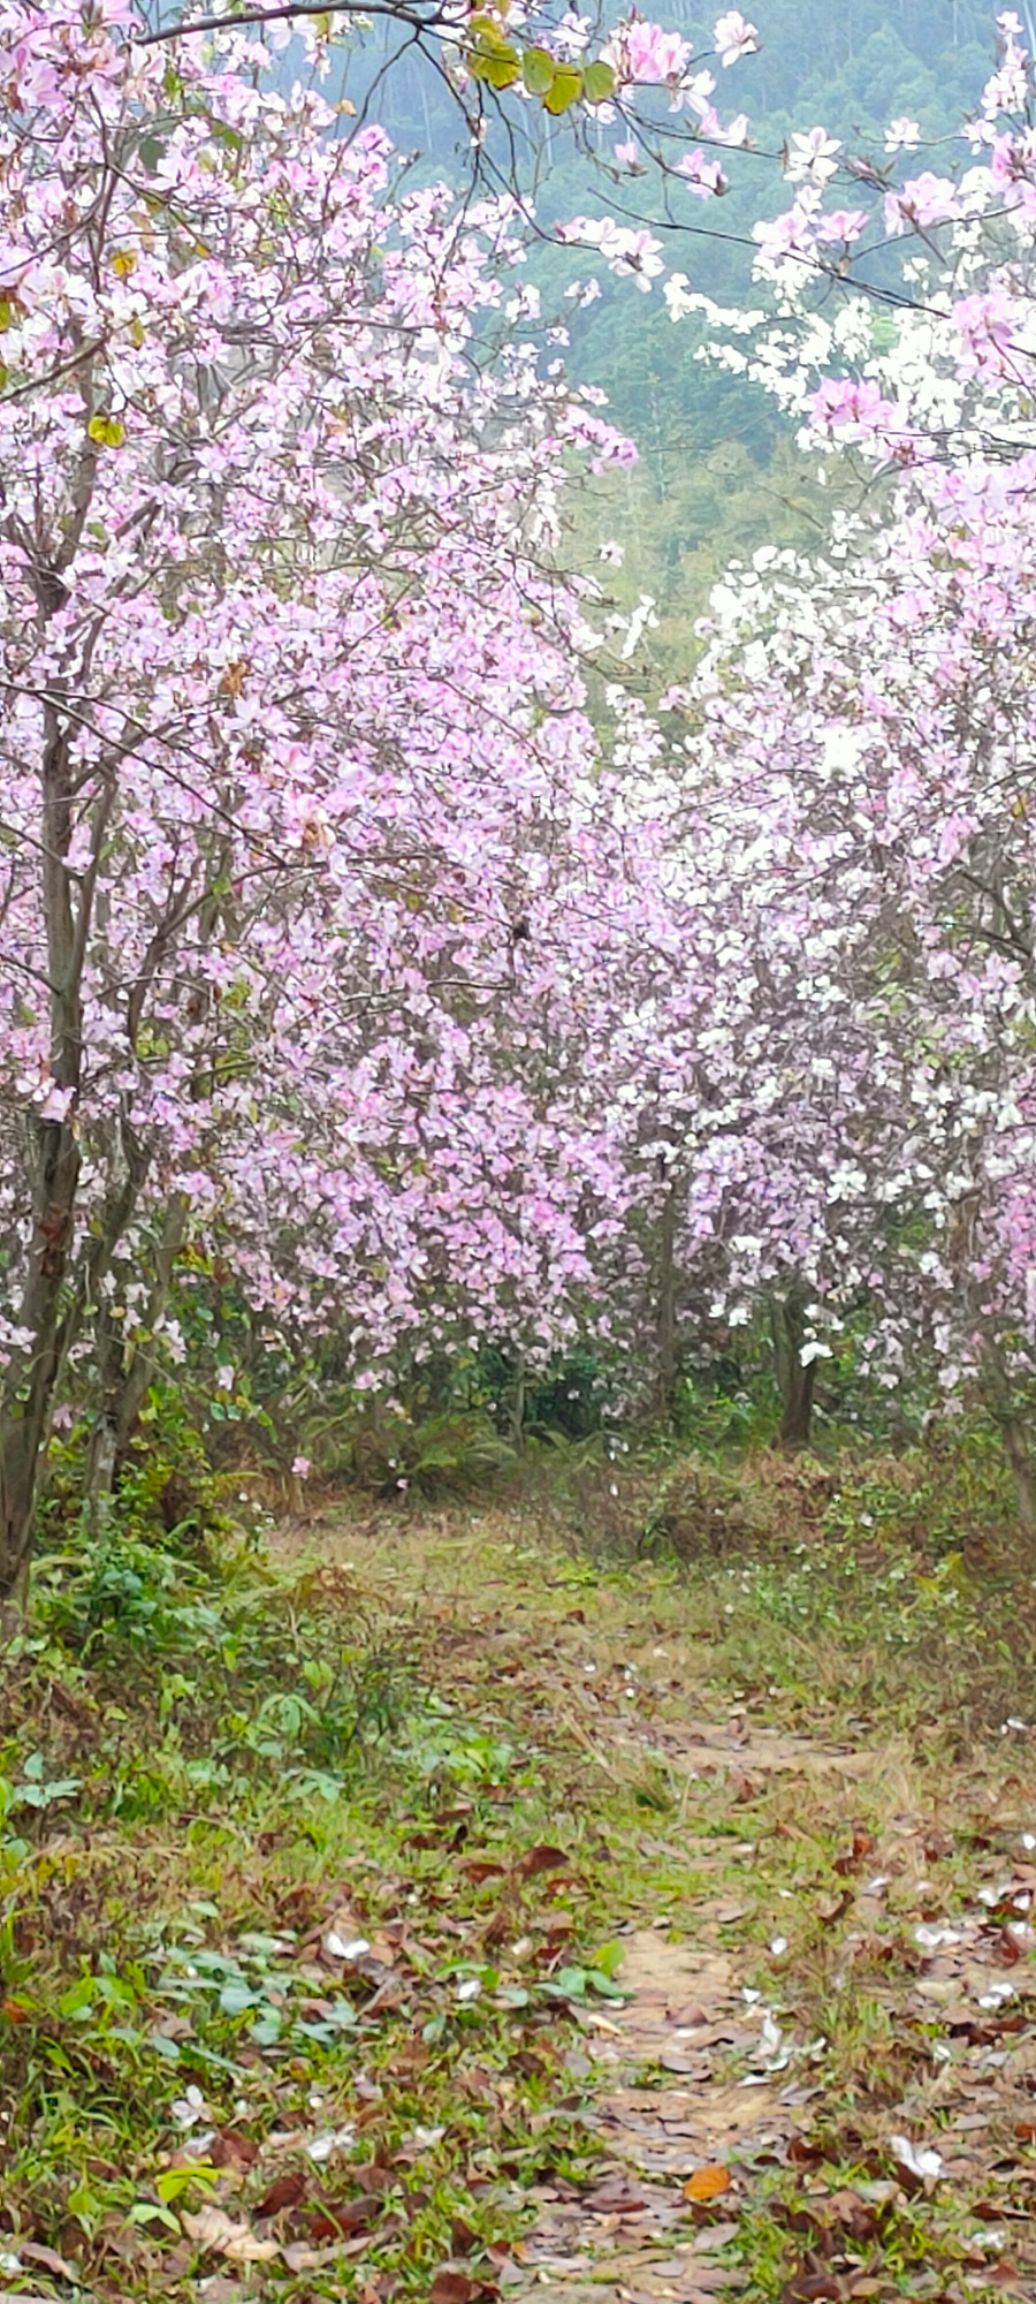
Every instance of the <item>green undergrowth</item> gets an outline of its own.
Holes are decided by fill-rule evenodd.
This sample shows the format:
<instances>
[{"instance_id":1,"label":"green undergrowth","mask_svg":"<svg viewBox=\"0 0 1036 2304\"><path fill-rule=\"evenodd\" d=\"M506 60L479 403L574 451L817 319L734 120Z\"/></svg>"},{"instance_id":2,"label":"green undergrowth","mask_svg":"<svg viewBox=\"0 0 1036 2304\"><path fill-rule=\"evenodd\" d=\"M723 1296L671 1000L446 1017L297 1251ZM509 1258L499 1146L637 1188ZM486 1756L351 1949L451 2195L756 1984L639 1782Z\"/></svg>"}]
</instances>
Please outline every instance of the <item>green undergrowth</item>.
<instances>
[{"instance_id":1,"label":"green undergrowth","mask_svg":"<svg viewBox=\"0 0 1036 2304\"><path fill-rule=\"evenodd\" d=\"M1017 1528L1007 1470L996 1444L980 1433L963 1445L935 1445L886 1456L785 1457L770 1449L739 1457L694 1454L630 1463L587 1460L567 1467L525 1517L571 1556L572 1578L656 1576L683 1622L708 1645L711 1677L816 1718L819 1706L922 1731L935 1725L961 1741L1030 1712L1036 1642L1036 1548Z\"/></svg>"},{"instance_id":2,"label":"green undergrowth","mask_svg":"<svg viewBox=\"0 0 1036 2304\"><path fill-rule=\"evenodd\" d=\"M602 2165L588 2054L621 1990L624 1932L652 1923L691 1943L705 1924L764 2003L825 2051L809 2078L808 2160L738 2175L738 2262L768 2304L795 2278L837 2279L817 2191L864 2187L857 2243L899 2265L948 2263L958 2242L947 2201L885 2201L890 2129L939 2127L939 2102L909 2092L931 2070L934 2012L915 2001L917 1923L956 1926L1001 1853L1028 1754L1033 1566L1017 1546L993 1458L966 1467L929 1456L821 1463L670 1455L625 1465L586 1450L515 1496L438 1511L317 1503L307 1528L271 1538L147 1541L138 1520L41 1560L30 1622L0 1672L0 2265L6 2290L65 2298L338 2298L476 2304L515 2266L538 2187L589 2193ZM861 1778L801 1772L806 1743L875 1756ZM876 1915L855 1902L872 1870L893 1881ZM739 2050L719 2049L717 2076L737 2081Z\"/></svg>"},{"instance_id":3,"label":"green undergrowth","mask_svg":"<svg viewBox=\"0 0 1036 2304\"><path fill-rule=\"evenodd\" d=\"M583 1756L542 1723L500 1722L490 1674L460 1702L436 1686L436 1648L452 1642L408 1597L326 1564L297 1572L232 1547L193 1561L114 1532L97 1550L43 1563L30 1628L7 1656L0 1685L0 2262L9 2291L87 2289L93 2296L195 2295L202 2275L285 2296L341 2296L346 2268L361 2257L391 2294L426 2297L437 2270L460 2261L475 2293L520 2228L527 2185L547 2170L577 2171L593 2154L563 2070L574 2013L614 1997L616 1955L597 1923L604 1852L579 1811Z\"/></svg>"}]
</instances>

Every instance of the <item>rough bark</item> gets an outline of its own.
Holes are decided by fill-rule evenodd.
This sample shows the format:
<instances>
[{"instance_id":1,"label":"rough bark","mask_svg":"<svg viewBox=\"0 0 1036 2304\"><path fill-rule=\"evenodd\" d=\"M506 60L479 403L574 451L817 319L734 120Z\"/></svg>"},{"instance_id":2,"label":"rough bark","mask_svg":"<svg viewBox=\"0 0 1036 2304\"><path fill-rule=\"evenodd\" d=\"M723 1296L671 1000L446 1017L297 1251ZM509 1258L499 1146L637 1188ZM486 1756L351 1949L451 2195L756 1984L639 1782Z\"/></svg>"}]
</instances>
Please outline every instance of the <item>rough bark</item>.
<instances>
[{"instance_id":1,"label":"rough bark","mask_svg":"<svg viewBox=\"0 0 1036 2304\"><path fill-rule=\"evenodd\" d=\"M771 1327L776 1375L781 1398L781 1416L777 1439L781 1449L793 1452L807 1448L810 1444L816 1375L816 1362L803 1365L801 1354L806 1340L805 1301L802 1291L794 1284L771 1307Z\"/></svg>"},{"instance_id":2,"label":"rough bark","mask_svg":"<svg viewBox=\"0 0 1036 2304\"><path fill-rule=\"evenodd\" d=\"M11 1367L0 1407L0 1605L24 1587L32 1538L39 1463L62 1361L62 1313L74 1235L80 1156L71 1110L65 1118L30 1119L33 1155L32 1234L19 1323L33 1341ZM55 1091L67 1093L73 1104L79 1089L82 1059L81 989L83 942L67 861L73 825L73 783L68 734L55 705L48 705L41 776L41 875L46 929L50 1016L50 1067ZM92 895L91 886L80 893L79 914Z\"/></svg>"},{"instance_id":3,"label":"rough bark","mask_svg":"<svg viewBox=\"0 0 1036 2304\"><path fill-rule=\"evenodd\" d=\"M0 1391L0 1615L24 1604L40 1471L68 1341L66 1318L81 1162L75 1118L83 1061L82 980L100 867L113 798L113 783L101 784L93 806L90 852L86 868L73 873L68 862L83 794L77 790L74 755L75 717L64 678L55 676L43 708L39 840L40 897L45 930L51 1083L66 1105L60 1117L32 1116L28 1121L32 1142L32 1204L26 1280L18 1322L32 1341L11 1363ZM65 573L75 558L94 496L98 451L88 432L92 408L92 365L87 363L79 378L84 417L82 443L64 515L49 558L16 527L8 531L33 564L40 627L45 630L66 603Z\"/></svg>"}]
</instances>

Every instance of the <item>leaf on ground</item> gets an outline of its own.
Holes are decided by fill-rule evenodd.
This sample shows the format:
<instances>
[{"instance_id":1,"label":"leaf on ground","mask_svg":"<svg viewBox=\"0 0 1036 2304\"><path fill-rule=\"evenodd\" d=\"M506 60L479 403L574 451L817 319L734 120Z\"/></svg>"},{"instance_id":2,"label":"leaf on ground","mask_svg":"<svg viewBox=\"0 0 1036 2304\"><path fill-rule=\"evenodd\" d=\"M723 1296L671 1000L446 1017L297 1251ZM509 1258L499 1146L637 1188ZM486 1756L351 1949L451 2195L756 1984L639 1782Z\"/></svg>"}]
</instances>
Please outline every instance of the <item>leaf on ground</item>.
<instances>
[{"instance_id":1,"label":"leaf on ground","mask_svg":"<svg viewBox=\"0 0 1036 2304\"><path fill-rule=\"evenodd\" d=\"M844 2283L837 2275L829 2272L814 2272L806 2270L794 2276L780 2292L779 2304L841 2304L846 2294Z\"/></svg>"},{"instance_id":2,"label":"leaf on ground","mask_svg":"<svg viewBox=\"0 0 1036 2304\"><path fill-rule=\"evenodd\" d=\"M208 2206L195 2213L186 2212L182 2219L184 2229L203 2251L222 2255L229 2261L244 2264L273 2261L280 2253L278 2242L259 2239L245 2222L236 2222L219 2208Z\"/></svg>"},{"instance_id":3,"label":"leaf on ground","mask_svg":"<svg viewBox=\"0 0 1036 2304\"><path fill-rule=\"evenodd\" d=\"M853 1835L851 1847L834 1860L833 1870L841 1877L846 1877L861 1864L873 1851L875 1844L873 1834L857 1828Z\"/></svg>"},{"instance_id":4,"label":"leaf on ground","mask_svg":"<svg viewBox=\"0 0 1036 2304\"><path fill-rule=\"evenodd\" d=\"M473 2304L473 2300L487 2292L465 2272L446 2268L442 2270L435 2276L428 2294L428 2304Z\"/></svg>"},{"instance_id":5,"label":"leaf on ground","mask_svg":"<svg viewBox=\"0 0 1036 2304\"><path fill-rule=\"evenodd\" d=\"M49 2246L31 2241L19 2241L17 2252L21 2258L57 2277L77 2284L80 2276L66 2260Z\"/></svg>"},{"instance_id":6,"label":"leaf on ground","mask_svg":"<svg viewBox=\"0 0 1036 2304\"><path fill-rule=\"evenodd\" d=\"M365 2192L346 2202L327 2202L314 2209L309 2215L307 2220L310 2237L315 2241L329 2241L339 2238L350 2238L362 2232L368 2231L381 2212L382 2204L379 2195L373 2192Z\"/></svg>"},{"instance_id":7,"label":"leaf on ground","mask_svg":"<svg viewBox=\"0 0 1036 2304\"><path fill-rule=\"evenodd\" d=\"M218 2131L210 2150L211 2164L218 2168L243 2172L253 2168L259 2157L259 2147L255 2140L232 2129Z\"/></svg>"},{"instance_id":8,"label":"leaf on ground","mask_svg":"<svg viewBox=\"0 0 1036 2304\"><path fill-rule=\"evenodd\" d=\"M593 2213L622 2215L640 2212L651 2204L651 2191L621 2176L615 2176L607 2179L584 2197L583 2205Z\"/></svg>"},{"instance_id":9,"label":"leaf on ground","mask_svg":"<svg viewBox=\"0 0 1036 2304\"><path fill-rule=\"evenodd\" d=\"M514 1867L516 1874L526 1880L541 1874L557 1873L568 1870L572 1860L566 1851L557 1846L544 1843L535 1846L526 1852Z\"/></svg>"},{"instance_id":10,"label":"leaf on ground","mask_svg":"<svg viewBox=\"0 0 1036 2304\"><path fill-rule=\"evenodd\" d=\"M729 2170L719 2163L706 2163L694 2170L683 2186L683 2195L689 2201L697 2205L707 2204L723 2195L731 2188L732 2180Z\"/></svg>"},{"instance_id":11,"label":"leaf on ground","mask_svg":"<svg viewBox=\"0 0 1036 2304\"><path fill-rule=\"evenodd\" d=\"M255 2210L256 2217L262 2219L270 2218L298 2204L305 2194L307 2183L306 2175L301 2170L295 2170L275 2179L259 2202Z\"/></svg>"}]
</instances>

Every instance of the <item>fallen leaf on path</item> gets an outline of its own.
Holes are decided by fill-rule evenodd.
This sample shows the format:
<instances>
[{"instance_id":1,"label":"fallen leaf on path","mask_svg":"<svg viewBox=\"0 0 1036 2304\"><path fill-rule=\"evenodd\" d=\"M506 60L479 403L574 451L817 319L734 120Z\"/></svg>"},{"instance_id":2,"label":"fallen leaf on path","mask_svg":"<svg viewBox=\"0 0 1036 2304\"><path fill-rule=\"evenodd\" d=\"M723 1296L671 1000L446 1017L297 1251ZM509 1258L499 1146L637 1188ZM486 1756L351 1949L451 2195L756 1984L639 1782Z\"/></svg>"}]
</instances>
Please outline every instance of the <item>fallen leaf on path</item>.
<instances>
[{"instance_id":1,"label":"fallen leaf on path","mask_svg":"<svg viewBox=\"0 0 1036 2304\"><path fill-rule=\"evenodd\" d=\"M350 2238L358 2234L368 2232L382 2211L381 2199L376 2192L367 2191L348 2201L321 2204L308 2213L306 2220L311 2240L321 2242Z\"/></svg>"},{"instance_id":2,"label":"fallen leaf on path","mask_svg":"<svg viewBox=\"0 0 1036 2304\"><path fill-rule=\"evenodd\" d=\"M234 2130L228 2129L218 2131L208 2154L213 2166L224 2169L245 2172L255 2165L259 2157L259 2147L255 2140Z\"/></svg>"},{"instance_id":3,"label":"fallen leaf on path","mask_svg":"<svg viewBox=\"0 0 1036 2304\"><path fill-rule=\"evenodd\" d=\"M270 2218L297 2204L304 2195L307 2183L306 2175L302 2171L296 2170L275 2179L256 2207L255 2214L260 2219Z\"/></svg>"},{"instance_id":4,"label":"fallen leaf on path","mask_svg":"<svg viewBox=\"0 0 1036 2304\"><path fill-rule=\"evenodd\" d=\"M683 2185L683 2196L694 2204L706 2204L718 2198L731 2188L732 2178L727 2168L717 2163L706 2163L695 2170Z\"/></svg>"},{"instance_id":5,"label":"fallen leaf on path","mask_svg":"<svg viewBox=\"0 0 1036 2304\"><path fill-rule=\"evenodd\" d=\"M618 2176L606 2180L592 2192L584 2196L583 2206L594 2214L613 2214L621 2216L638 2213L651 2205L651 2194L643 2187Z\"/></svg>"},{"instance_id":6,"label":"fallen leaf on path","mask_svg":"<svg viewBox=\"0 0 1036 2304\"><path fill-rule=\"evenodd\" d=\"M31 2241L19 2242L18 2253L22 2258L59 2278L77 2283L80 2276L67 2261L49 2246Z\"/></svg>"},{"instance_id":7,"label":"fallen leaf on path","mask_svg":"<svg viewBox=\"0 0 1036 2304\"><path fill-rule=\"evenodd\" d=\"M697 2257L716 2254L740 2236L738 2226L732 2222L721 2222L708 2225L698 2232L694 2242L695 2258L695 2278L699 2277Z\"/></svg>"},{"instance_id":8,"label":"fallen leaf on path","mask_svg":"<svg viewBox=\"0 0 1036 2304\"><path fill-rule=\"evenodd\" d=\"M236 2222L220 2209L210 2206L195 2213L186 2212L182 2219L184 2230L204 2250L222 2255L229 2261L243 2264L272 2261L281 2253L277 2242L259 2240L246 2223Z\"/></svg>"},{"instance_id":9,"label":"fallen leaf on path","mask_svg":"<svg viewBox=\"0 0 1036 2304\"><path fill-rule=\"evenodd\" d=\"M518 1876L528 1879L541 1874L555 1873L568 1870L571 1863L571 1857L560 1847L550 1844L538 1844L526 1852L513 1868Z\"/></svg>"},{"instance_id":10,"label":"fallen leaf on path","mask_svg":"<svg viewBox=\"0 0 1036 2304\"><path fill-rule=\"evenodd\" d=\"M337 2252L334 2248L318 2248L303 2242L293 2242L286 2244L282 2251L283 2260L288 2270L295 2273L318 2268L333 2258ZM206 2304L208 2304L209 2291L206 2285Z\"/></svg>"},{"instance_id":11,"label":"fallen leaf on path","mask_svg":"<svg viewBox=\"0 0 1036 2304\"><path fill-rule=\"evenodd\" d=\"M666 2047L659 2056L657 2061L661 2069L674 2075L704 2080L710 2077L712 2069L712 2061L705 2053Z\"/></svg>"},{"instance_id":12,"label":"fallen leaf on path","mask_svg":"<svg viewBox=\"0 0 1036 2304\"><path fill-rule=\"evenodd\" d=\"M429 2291L429 2304L472 2304L472 2300L486 2291L463 2271L444 2269L435 2276Z\"/></svg>"}]
</instances>

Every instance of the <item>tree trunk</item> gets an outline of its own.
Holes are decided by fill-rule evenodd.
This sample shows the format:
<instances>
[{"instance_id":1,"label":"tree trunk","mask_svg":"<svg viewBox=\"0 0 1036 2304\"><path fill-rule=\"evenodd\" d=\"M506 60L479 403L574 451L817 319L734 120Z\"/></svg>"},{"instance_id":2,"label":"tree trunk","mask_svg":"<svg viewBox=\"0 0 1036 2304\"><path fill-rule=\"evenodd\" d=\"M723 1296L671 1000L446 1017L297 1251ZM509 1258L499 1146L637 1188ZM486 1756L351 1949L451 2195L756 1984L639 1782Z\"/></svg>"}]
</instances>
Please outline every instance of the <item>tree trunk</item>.
<instances>
[{"instance_id":1,"label":"tree trunk","mask_svg":"<svg viewBox=\"0 0 1036 2304\"><path fill-rule=\"evenodd\" d=\"M0 1402L0 1607L25 1587L32 1540L39 1467L63 1360L61 1320L73 1241L80 1162L78 1143L69 1112L60 1118L29 1117L33 1154L32 1230L19 1324L32 1341L8 1368ZM67 859L73 830L74 790L68 735L53 705L48 705L41 782L42 863L41 884L46 931L52 1094L66 1096L71 1107L78 1093L82 1059L81 981L83 964L82 909L77 920ZM87 873L80 906L88 905L93 891Z\"/></svg>"},{"instance_id":2,"label":"tree trunk","mask_svg":"<svg viewBox=\"0 0 1036 2304\"><path fill-rule=\"evenodd\" d=\"M1020 1421L1008 1414L1001 1414L997 1418L1005 1454L1013 1476L1019 1523L1027 1538L1036 1537L1036 1472Z\"/></svg>"},{"instance_id":3,"label":"tree trunk","mask_svg":"<svg viewBox=\"0 0 1036 2304\"><path fill-rule=\"evenodd\" d=\"M676 1241L677 1189L675 1176L671 1175L667 1183L660 1221L656 1313L657 1396L660 1420L666 1426L671 1426L675 1414L678 1370L676 1324Z\"/></svg>"},{"instance_id":4,"label":"tree trunk","mask_svg":"<svg viewBox=\"0 0 1036 2304\"><path fill-rule=\"evenodd\" d=\"M805 1298L797 1284L793 1284L781 1299L773 1301L771 1307L771 1331L777 1380L781 1396L782 1408L777 1445L790 1452L807 1448L810 1442L816 1374L815 1360L804 1365L801 1356L805 1340Z\"/></svg>"},{"instance_id":5,"label":"tree trunk","mask_svg":"<svg viewBox=\"0 0 1036 2304\"><path fill-rule=\"evenodd\" d=\"M516 1360L511 1392L509 1421L512 1444L517 1454L523 1454L525 1447L525 1421L527 1398L527 1378L525 1354L519 1349Z\"/></svg>"},{"instance_id":6,"label":"tree trunk","mask_svg":"<svg viewBox=\"0 0 1036 2304\"><path fill-rule=\"evenodd\" d=\"M985 1354L982 1375L982 1395L987 1412L998 1429L1005 1455L1013 1477L1019 1524L1027 1538L1036 1538L1036 1469L1023 1418L1013 1397L1010 1379L1001 1357L994 1347L988 1347Z\"/></svg>"},{"instance_id":7,"label":"tree trunk","mask_svg":"<svg viewBox=\"0 0 1036 2304\"><path fill-rule=\"evenodd\" d=\"M93 806L89 860L72 870L69 860L74 836L81 830L84 805L73 762L74 721L62 709L66 683L56 675L43 708L40 773L39 890L45 936L51 1096L62 1106L60 1118L32 1114L28 1121L33 1151L31 1231L19 1324L31 1341L11 1363L0 1388L0 1621L13 1608L24 1610L40 1469L67 1347L66 1302L74 1237L81 1159L74 1120L82 1073L82 979L101 859L114 796L113 778L102 784ZM83 437L68 516L52 562L40 558L36 587L41 631L67 603L63 572L74 559L89 512L97 471L98 449L89 432L93 371L86 367L78 380L83 402Z\"/></svg>"},{"instance_id":8,"label":"tree trunk","mask_svg":"<svg viewBox=\"0 0 1036 2304\"><path fill-rule=\"evenodd\" d=\"M128 1354L121 1326L112 1320L105 1306L98 1315L96 1351L100 1380L100 1402L90 1448L87 1476L87 1497L92 1521L97 1525L103 1520L133 1439L153 1370L146 1347L139 1345ZM152 1335L168 1299L174 1266L186 1232L187 1200L178 1194L167 1208L155 1258L152 1282L143 1321L146 1336Z\"/></svg>"}]
</instances>

